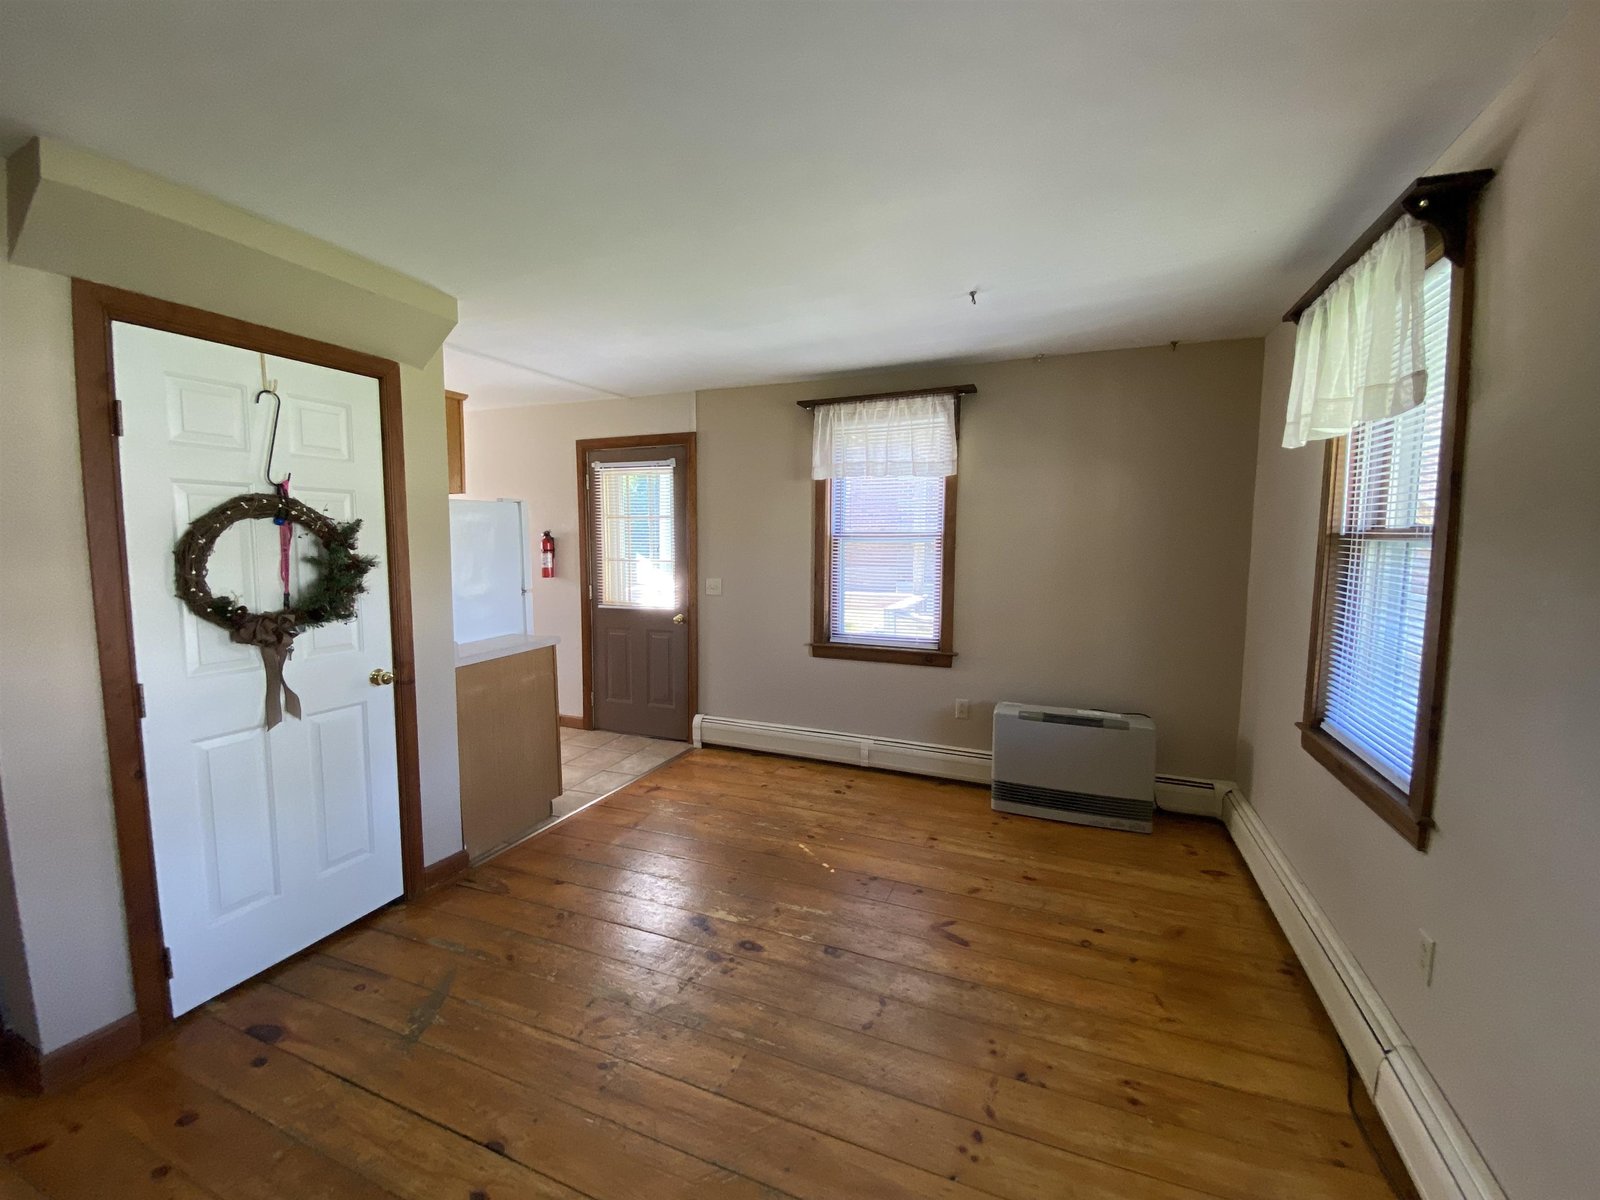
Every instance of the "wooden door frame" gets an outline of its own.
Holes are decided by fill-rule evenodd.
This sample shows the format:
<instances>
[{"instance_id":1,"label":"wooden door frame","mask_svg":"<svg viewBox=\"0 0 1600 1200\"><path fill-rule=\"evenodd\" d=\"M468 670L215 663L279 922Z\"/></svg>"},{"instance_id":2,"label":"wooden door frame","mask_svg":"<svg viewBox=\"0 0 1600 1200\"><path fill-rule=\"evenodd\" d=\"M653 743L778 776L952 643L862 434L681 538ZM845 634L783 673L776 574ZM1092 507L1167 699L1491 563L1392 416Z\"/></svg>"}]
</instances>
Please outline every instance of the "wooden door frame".
<instances>
[{"instance_id":1,"label":"wooden door frame","mask_svg":"<svg viewBox=\"0 0 1600 1200\"><path fill-rule=\"evenodd\" d=\"M687 685L690 729L686 733L692 738L693 720L698 711L698 610L696 433L680 432L577 440L576 445L579 556L581 561L580 590L582 678L582 700L581 729L593 729L593 684L591 594L594 578L589 506L586 493L587 455L590 450L628 449L653 446L681 446L685 452L685 517L688 585L685 610L688 624Z\"/></svg>"},{"instance_id":2,"label":"wooden door frame","mask_svg":"<svg viewBox=\"0 0 1600 1200\"><path fill-rule=\"evenodd\" d=\"M378 381L392 632L401 851L405 896L413 897L425 889L408 530L407 525L400 369L396 362L199 309L74 278L71 286L74 358L87 539L114 814L137 1014L143 1038L153 1037L172 1023L143 754L118 449L120 413L115 399L111 323L138 325L370 377Z\"/></svg>"}]
</instances>

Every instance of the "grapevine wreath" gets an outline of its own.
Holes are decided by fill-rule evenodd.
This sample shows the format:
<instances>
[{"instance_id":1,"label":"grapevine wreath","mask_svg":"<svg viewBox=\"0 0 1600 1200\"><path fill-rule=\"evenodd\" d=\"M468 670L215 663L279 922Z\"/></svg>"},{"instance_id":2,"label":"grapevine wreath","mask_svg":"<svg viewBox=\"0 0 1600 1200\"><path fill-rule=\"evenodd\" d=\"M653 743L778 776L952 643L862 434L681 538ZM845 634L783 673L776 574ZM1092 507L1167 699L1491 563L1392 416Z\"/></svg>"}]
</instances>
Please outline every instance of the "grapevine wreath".
<instances>
[{"instance_id":1,"label":"grapevine wreath","mask_svg":"<svg viewBox=\"0 0 1600 1200\"><path fill-rule=\"evenodd\" d=\"M228 631L232 642L259 648L267 674L266 724L269 729L280 722L283 708L296 718L300 716L299 699L283 680L283 667L292 653L294 639L300 631L355 619L359 596L365 592L364 576L377 565L377 558L356 552L360 520L342 523L281 492L241 494L230 498L194 520L175 546L176 594L197 617ZM315 578L292 604L286 590L283 609L272 612L252 612L230 596L214 596L207 582L208 561L222 533L239 521L270 518L281 526L296 525L311 533L320 545L305 561L316 568Z\"/></svg>"}]
</instances>

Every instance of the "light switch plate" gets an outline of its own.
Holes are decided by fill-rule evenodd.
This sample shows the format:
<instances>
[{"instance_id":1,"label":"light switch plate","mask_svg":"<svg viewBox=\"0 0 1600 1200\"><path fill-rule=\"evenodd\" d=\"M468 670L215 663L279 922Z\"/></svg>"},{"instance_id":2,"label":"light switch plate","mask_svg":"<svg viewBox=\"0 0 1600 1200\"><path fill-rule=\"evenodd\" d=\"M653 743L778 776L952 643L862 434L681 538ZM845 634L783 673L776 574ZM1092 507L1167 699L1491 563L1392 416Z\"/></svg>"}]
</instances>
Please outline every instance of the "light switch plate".
<instances>
[{"instance_id":1,"label":"light switch plate","mask_svg":"<svg viewBox=\"0 0 1600 1200\"><path fill-rule=\"evenodd\" d=\"M705 593L709 596L720 596L722 593L722 579L719 577L708 577L705 582Z\"/></svg>"}]
</instances>

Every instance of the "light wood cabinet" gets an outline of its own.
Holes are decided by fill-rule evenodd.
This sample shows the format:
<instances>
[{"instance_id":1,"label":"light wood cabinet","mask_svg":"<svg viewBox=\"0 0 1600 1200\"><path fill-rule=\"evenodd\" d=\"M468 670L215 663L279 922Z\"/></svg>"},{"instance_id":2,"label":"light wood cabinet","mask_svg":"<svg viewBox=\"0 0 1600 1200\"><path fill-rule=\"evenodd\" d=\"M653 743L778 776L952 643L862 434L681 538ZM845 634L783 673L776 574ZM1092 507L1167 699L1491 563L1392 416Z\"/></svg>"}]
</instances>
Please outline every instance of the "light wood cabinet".
<instances>
[{"instance_id":1,"label":"light wood cabinet","mask_svg":"<svg viewBox=\"0 0 1600 1200\"><path fill-rule=\"evenodd\" d=\"M562 791L554 646L547 646L460 665L456 672L463 840L473 860L524 835L552 815L552 802Z\"/></svg>"},{"instance_id":2,"label":"light wood cabinet","mask_svg":"<svg viewBox=\"0 0 1600 1200\"><path fill-rule=\"evenodd\" d=\"M468 397L462 393L447 390L445 394L446 410L446 435L448 490L451 495L465 494L464 435L464 404Z\"/></svg>"}]
</instances>

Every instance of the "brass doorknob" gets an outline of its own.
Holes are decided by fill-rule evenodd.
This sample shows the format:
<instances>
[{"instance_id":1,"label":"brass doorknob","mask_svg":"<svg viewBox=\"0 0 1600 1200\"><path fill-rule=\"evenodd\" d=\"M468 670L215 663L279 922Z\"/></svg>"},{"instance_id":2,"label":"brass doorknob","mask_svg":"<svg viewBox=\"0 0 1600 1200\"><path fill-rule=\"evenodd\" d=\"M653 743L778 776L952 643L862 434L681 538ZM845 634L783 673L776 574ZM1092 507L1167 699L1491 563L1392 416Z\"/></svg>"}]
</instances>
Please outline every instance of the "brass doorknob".
<instances>
[{"instance_id":1,"label":"brass doorknob","mask_svg":"<svg viewBox=\"0 0 1600 1200\"><path fill-rule=\"evenodd\" d=\"M679 613L674 615L672 619L675 624L683 624L687 618L684 613Z\"/></svg>"},{"instance_id":2,"label":"brass doorknob","mask_svg":"<svg viewBox=\"0 0 1600 1200\"><path fill-rule=\"evenodd\" d=\"M381 686L392 685L396 678L392 671L379 668L373 670L369 676L369 682L374 686Z\"/></svg>"}]
</instances>

